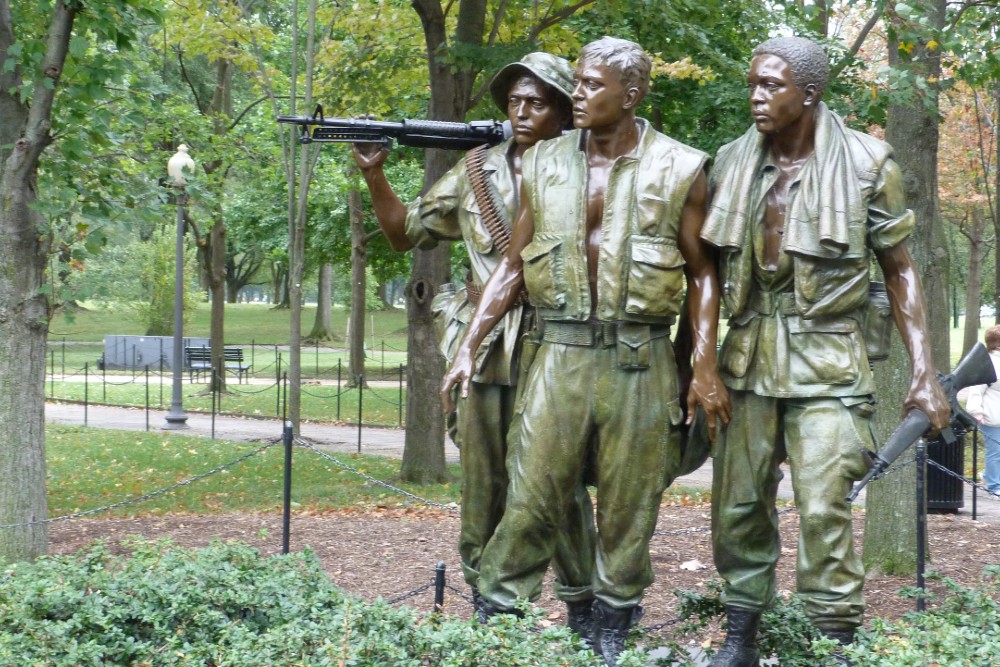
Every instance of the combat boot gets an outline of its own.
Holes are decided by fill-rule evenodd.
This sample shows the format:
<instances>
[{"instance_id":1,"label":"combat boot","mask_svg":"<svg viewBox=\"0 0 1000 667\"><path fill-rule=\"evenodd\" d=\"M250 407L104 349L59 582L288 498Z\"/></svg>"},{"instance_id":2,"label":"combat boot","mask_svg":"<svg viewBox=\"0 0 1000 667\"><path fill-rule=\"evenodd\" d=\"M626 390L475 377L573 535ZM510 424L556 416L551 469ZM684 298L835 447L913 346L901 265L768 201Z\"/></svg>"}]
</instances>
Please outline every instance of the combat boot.
<instances>
[{"instance_id":1,"label":"combat boot","mask_svg":"<svg viewBox=\"0 0 1000 667\"><path fill-rule=\"evenodd\" d=\"M499 614L510 614L522 619L525 615L519 610L504 610L497 607L491 603L474 588L473 591L473 602L475 610L476 619L479 624L483 625L487 624L490 618Z\"/></svg>"},{"instance_id":2,"label":"combat boot","mask_svg":"<svg viewBox=\"0 0 1000 667\"><path fill-rule=\"evenodd\" d=\"M822 629L821 627L820 631L823 636L835 641L841 647L854 643L855 629ZM832 664L838 667L852 667L853 663L843 654L842 650L838 648L832 655Z\"/></svg>"},{"instance_id":3,"label":"combat boot","mask_svg":"<svg viewBox=\"0 0 1000 667\"><path fill-rule=\"evenodd\" d=\"M596 631L593 604L593 599L585 601L567 601L567 626L581 638L585 645L600 656L600 646L593 640Z\"/></svg>"},{"instance_id":4,"label":"combat boot","mask_svg":"<svg viewBox=\"0 0 1000 667\"><path fill-rule=\"evenodd\" d=\"M727 635L724 643L711 662L709 667L758 667L760 659L760 655L757 643L757 636L762 612L745 608L727 605L726 609L727 627Z\"/></svg>"},{"instance_id":5,"label":"combat boot","mask_svg":"<svg viewBox=\"0 0 1000 667\"><path fill-rule=\"evenodd\" d=\"M598 599L594 604L595 638L594 637L595 652L599 652L603 657L608 667L613 667L617 664L619 654L624 650L624 646L631 628L643 615L643 607L637 606L617 609Z\"/></svg>"}]
</instances>

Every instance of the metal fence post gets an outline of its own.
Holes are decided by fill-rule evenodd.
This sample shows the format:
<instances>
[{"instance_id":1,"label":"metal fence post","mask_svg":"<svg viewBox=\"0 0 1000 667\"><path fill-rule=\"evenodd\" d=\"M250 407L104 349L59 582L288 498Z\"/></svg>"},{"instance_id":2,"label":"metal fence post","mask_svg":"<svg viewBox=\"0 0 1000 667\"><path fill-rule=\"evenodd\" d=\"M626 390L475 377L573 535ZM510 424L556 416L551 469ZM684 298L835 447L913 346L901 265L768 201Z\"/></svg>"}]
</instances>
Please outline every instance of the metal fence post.
<instances>
[{"instance_id":1,"label":"metal fence post","mask_svg":"<svg viewBox=\"0 0 1000 667\"><path fill-rule=\"evenodd\" d=\"M445 578L446 566L444 561L440 561L435 568L435 586L434 607L433 611L436 613L443 610L444 600Z\"/></svg>"},{"instance_id":2,"label":"metal fence post","mask_svg":"<svg viewBox=\"0 0 1000 667\"><path fill-rule=\"evenodd\" d=\"M144 368L145 384L145 407L146 431L150 431L149 424L149 412L150 408L149 395L149 366L147 363Z\"/></svg>"},{"instance_id":3,"label":"metal fence post","mask_svg":"<svg viewBox=\"0 0 1000 667\"><path fill-rule=\"evenodd\" d=\"M276 416L282 416L281 397L281 382L282 378L281 369L281 364L282 358L280 354L278 354L276 362L277 367L276 370L276 384L278 388L276 399Z\"/></svg>"},{"instance_id":4,"label":"metal fence post","mask_svg":"<svg viewBox=\"0 0 1000 667\"><path fill-rule=\"evenodd\" d=\"M282 554L289 554L290 527L291 485L292 454L293 436L293 427L291 422L286 420L284 423L283 433L284 451L284 478L283 501L282 544Z\"/></svg>"},{"instance_id":5,"label":"metal fence post","mask_svg":"<svg viewBox=\"0 0 1000 667\"><path fill-rule=\"evenodd\" d=\"M358 434L357 453L361 454L362 426L362 416L363 412L362 408L363 404L364 386L364 374L359 374L357 377L357 386L359 394L358 397Z\"/></svg>"},{"instance_id":6,"label":"metal fence post","mask_svg":"<svg viewBox=\"0 0 1000 667\"><path fill-rule=\"evenodd\" d=\"M976 423L973 430L973 483L971 492L972 498L972 521L977 520L977 486L979 478L978 471L978 436L979 434L978 423Z\"/></svg>"},{"instance_id":7,"label":"metal fence post","mask_svg":"<svg viewBox=\"0 0 1000 667\"><path fill-rule=\"evenodd\" d=\"M337 383L336 406L336 417L337 421L340 421L341 415L341 387L342 359L338 357L337 374Z\"/></svg>"},{"instance_id":8,"label":"metal fence post","mask_svg":"<svg viewBox=\"0 0 1000 667\"><path fill-rule=\"evenodd\" d=\"M916 531L917 547L916 584L919 591L916 602L916 610L921 613L925 608L925 555L926 533L926 474L927 452L925 439L921 438L917 441L916 450L917 479L916 484L917 522Z\"/></svg>"},{"instance_id":9,"label":"metal fence post","mask_svg":"<svg viewBox=\"0 0 1000 667\"><path fill-rule=\"evenodd\" d=\"M66 343L66 337L65 334L62 338L61 361L62 374L64 379L66 374L65 367Z\"/></svg>"},{"instance_id":10,"label":"metal fence post","mask_svg":"<svg viewBox=\"0 0 1000 667\"><path fill-rule=\"evenodd\" d=\"M107 402L106 395L106 389L107 383L106 379L107 367L107 360L106 357L101 365L102 375L102 402Z\"/></svg>"},{"instance_id":11,"label":"metal fence post","mask_svg":"<svg viewBox=\"0 0 1000 667\"><path fill-rule=\"evenodd\" d=\"M54 398L54 357L55 353L53 348L50 352L50 398Z\"/></svg>"},{"instance_id":12,"label":"metal fence post","mask_svg":"<svg viewBox=\"0 0 1000 667\"><path fill-rule=\"evenodd\" d=\"M213 380L211 388L211 439L215 440L215 429L217 405L216 397L216 393L219 388L219 384ZM221 392L219 395L219 400L221 403Z\"/></svg>"},{"instance_id":13,"label":"metal fence post","mask_svg":"<svg viewBox=\"0 0 1000 667\"><path fill-rule=\"evenodd\" d=\"M85 362L84 369L85 382L84 385L84 426L88 426L88 405L89 391L88 393L89 385L89 362Z\"/></svg>"},{"instance_id":14,"label":"metal fence post","mask_svg":"<svg viewBox=\"0 0 1000 667\"><path fill-rule=\"evenodd\" d=\"M404 371L403 364L399 364L398 401L398 425L402 427L403 407L403 379Z\"/></svg>"}]
</instances>

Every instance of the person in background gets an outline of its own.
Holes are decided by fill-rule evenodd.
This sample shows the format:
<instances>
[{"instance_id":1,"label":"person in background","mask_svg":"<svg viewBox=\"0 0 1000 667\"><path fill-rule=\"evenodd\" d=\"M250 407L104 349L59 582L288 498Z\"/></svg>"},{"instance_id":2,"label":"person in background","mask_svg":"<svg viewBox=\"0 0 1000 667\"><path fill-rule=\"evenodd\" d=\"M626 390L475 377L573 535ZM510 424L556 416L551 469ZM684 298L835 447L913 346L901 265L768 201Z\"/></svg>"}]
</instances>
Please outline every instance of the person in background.
<instances>
[{"instance_id":1,"label":"person in background","mask_svg":"<svg viewBox=\"0 0 1000 667\"><path fill-rule=\"evenodd\" d=\"M1000 381L987 385L981 385L970 387L966 409L977 421L985 443L985 468L983 479L985 486L991 494L1000 495ZM998 377L1000 377L1000 326L994 326L987 329L985 336L985 344Z\"/></svg>"}]
</instances>

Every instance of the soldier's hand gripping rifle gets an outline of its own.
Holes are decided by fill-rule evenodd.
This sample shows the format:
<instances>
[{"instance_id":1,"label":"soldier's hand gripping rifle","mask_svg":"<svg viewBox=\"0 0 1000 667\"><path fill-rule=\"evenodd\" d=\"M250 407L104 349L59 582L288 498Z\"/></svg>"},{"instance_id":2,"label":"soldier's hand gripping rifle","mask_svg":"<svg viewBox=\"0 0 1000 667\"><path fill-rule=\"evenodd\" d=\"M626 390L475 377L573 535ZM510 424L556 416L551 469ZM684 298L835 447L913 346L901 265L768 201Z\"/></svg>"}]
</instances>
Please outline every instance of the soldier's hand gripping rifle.
<instances>
[{"instance_id":1,"label":"soldier's hand gripping rifle","mask_svg":"<svg viewBox=\"0 0 1000 667\"><path fill-rule=\"evenodd\" d=\"M303 143L379 143L387 150L391 148L394 138L399 144L413 147L467 150L485 144L496 145L511 137L512 133L509 121L476 121L467 123L421 120L406 120L395 122L364 119L325 118L321 104L317 106L312 116L278 116L278 122L302 126L299 141Z\"/></svg>"},{"instance_id":2,"label":"soldier's hand gripping rifle","mask_svg":"<svg viewBox=\"0 0 1000 667\"><path fill-rule=\"evenodd\" d=\"M947 396L951 407L951 425L941 430L940 438L949 445L956 440L953 428L963 433L974 426L975 420L958 405L957 392L966 387L991 383L997 380L995 370L985 346L978 342L959 363L952 373L946 376L939 375L939 381ZM930 429L930 421L926 414L915 408L910 410L885 444L873 458L869 471L854 487L846 499L849 503L854 501L862 489L870 482L882 476L890 465L908 448Z\"/></svg>"}]
</instances>

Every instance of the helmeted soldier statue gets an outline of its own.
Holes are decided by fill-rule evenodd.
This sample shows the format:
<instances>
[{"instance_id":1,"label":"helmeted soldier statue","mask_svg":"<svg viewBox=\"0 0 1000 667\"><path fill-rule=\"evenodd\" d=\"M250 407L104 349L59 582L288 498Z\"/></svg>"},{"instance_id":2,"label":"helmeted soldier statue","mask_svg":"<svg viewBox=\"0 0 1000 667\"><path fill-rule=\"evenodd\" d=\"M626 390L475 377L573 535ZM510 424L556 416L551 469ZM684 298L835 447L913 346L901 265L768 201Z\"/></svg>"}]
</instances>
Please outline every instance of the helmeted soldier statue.
<instances>
[{"instance_id":1,"label":"helmeted soldier statue","mask_svg":"<svg viewBox=\"0 0 1000 667\"><path fill-rule=\"evenodd\" d=\"M462 288L442 290L432 305L441 336L441 352L450 363L474 308L478 304L484 283L498 264L509 241L511 216L517 211L522 154L538 141L558 137L571 123L572 66L564 59L537 51L501 69L490 82L491 97L510 122L514 137L495 147L475 149L408 207L393 192L382 170L387 154L375 144L355 144L355 157L370 190L378 221L394 250L431 249L441 242L464 240L469 259L469 271ZM522 339L533 330L533 312L522 300L509 309L478 354L478 372L451 417L453 437L459 447L463 474L459 550L465 579L472 588L474 600L479 605L478 583L481 553L502 517L507 490L507 433L512 417L521 360ZM576 486L556 536L557 545L553 564L556 575L555 594L568 605L568 624L583 637L589 636L592 621L593 511L586 487L582 480Z\"/></svg>"}]
</instances>

